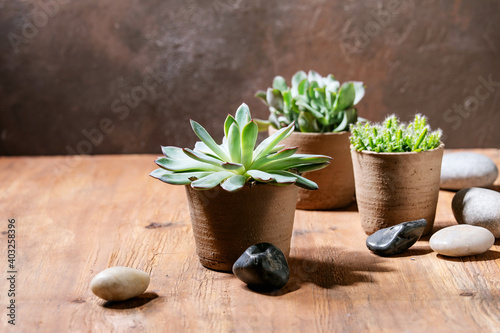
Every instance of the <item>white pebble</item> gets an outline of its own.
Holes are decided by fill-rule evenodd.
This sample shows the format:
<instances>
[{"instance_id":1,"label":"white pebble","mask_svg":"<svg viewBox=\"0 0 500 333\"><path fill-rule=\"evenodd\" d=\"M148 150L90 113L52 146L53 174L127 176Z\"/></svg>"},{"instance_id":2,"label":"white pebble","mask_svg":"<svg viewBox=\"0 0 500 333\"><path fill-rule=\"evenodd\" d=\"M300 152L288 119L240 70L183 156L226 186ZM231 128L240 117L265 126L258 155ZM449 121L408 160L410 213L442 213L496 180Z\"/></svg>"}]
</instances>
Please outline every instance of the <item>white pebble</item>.
<instances>
[{"instance_id":1,"label":"white pebble","mask_svg":"<svg viewBox=\"0 0 500 333\"><path fill-rule=\"evenodd\" d=\"M482 227L467 225L456 225L442 229L433 234L429 242L431 248L438 253L446 256L457 257L481 254L489 250L495 241L495 237L490 231Z\"/></svg>"},{"instance_id":2,"label":"white pebble","mask_svg":"<svg viewBox=\"0 0 500 333\"><path fill-rule=\"evenodd\" d=\"M141 295L148 287L150 280L149 274L133 268L116 266L104 270L96 275L91 282L91 288L93 293L97 296L108 301L120 301L129 299Z\"/></svg>"}]
</instances>

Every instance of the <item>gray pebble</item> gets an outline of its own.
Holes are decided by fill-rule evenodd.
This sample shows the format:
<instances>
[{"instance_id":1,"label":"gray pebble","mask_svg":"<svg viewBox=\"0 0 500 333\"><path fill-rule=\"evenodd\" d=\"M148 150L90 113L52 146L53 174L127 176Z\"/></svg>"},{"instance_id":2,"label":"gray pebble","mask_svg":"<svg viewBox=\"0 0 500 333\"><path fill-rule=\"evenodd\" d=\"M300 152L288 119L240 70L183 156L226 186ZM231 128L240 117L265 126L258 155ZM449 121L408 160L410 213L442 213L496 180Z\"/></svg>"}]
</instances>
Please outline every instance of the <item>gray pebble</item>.
<instances>
[{"instance_id":1,"label":"gray pebble","mask_svg":"<svg viewBox=\"0 0 500 333\"><path fill-rule=\"evenodd\" d=\"M472 188L462 189L456 193L452 201L452 209L456 219L459 224L466 224L483 227L491 231L496 238L500 238L500 193L492 190L474 187Z\"/></svg>"},{"instance_id":2,"label":"gray pebble","mask_svg":"<svg viewBox=\"0 0 500 333\"><path fill-rule=\"evenodd\" d=\"M246 283L251 288L263 291L269 291L282 288L288 282L290 275L289 267L286 259L282 251L274 245L269 243L260 243L251 246L245 251L233 265L233 273L237 278Z\"/></svg>"},{"instance_id":3,"label":"gray pebble","mask_svg":"<svg viewBox=\"0 0 500 333\"><path fill-rule=\"evenodd\" d=\"M419 220L405 222L386 228L379 230L368 237L366 241L366 246L375 253L381 255L390 255L402 253L411 247L422 235L427 225L426 219L421 219Z\"/></svg>"},{"instance_id":4,"label":"gray pebble","mask_svg":"<svg viewBox=\"0 0 500 333\"><path fill-rule=\"evenodd\" d=\"M442 161L440 186L442 189L455 190L471 187L484 187L491 186L495 181L498 176L498 169L494 162L488 157L481 154L469 152L459 152L457 153L453 153L445 154Z\"/></svg>"}]
</instances>

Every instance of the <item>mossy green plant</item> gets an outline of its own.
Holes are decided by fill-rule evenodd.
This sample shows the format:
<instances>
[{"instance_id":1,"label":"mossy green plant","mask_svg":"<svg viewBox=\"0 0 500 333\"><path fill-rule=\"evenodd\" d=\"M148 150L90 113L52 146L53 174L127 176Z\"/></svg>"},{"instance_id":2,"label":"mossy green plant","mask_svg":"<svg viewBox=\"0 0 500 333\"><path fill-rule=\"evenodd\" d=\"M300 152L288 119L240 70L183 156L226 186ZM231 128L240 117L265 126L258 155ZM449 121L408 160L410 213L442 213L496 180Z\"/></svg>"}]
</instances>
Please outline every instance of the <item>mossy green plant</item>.
<instances>
[{"instance_id":1,"label":"mossy green plant","mask_svg":"<svg viewBox=\"0 0 500 333\"><path fill-rule=\"evenodd\" d=\"M372 124L368 122L351 124L350 129L351 132L350 141L355 150L360 151L387 152L391 153L404 152L416 152L429 150L437 148L441 143L441 138L442 134L441 130L432 131L427 123L427 117L417 114L412 122L407 124L403 123L394 115L387 117L383 123Z\"/></svg>"}]
</instances>

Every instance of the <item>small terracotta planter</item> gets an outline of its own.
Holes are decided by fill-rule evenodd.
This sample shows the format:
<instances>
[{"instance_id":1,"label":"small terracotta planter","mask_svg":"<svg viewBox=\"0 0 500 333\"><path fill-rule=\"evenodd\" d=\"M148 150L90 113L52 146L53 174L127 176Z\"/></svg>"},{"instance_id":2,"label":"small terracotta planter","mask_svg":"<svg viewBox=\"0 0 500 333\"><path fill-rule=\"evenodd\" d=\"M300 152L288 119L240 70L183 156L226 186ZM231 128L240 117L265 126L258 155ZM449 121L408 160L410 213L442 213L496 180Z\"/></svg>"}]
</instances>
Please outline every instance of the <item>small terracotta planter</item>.
<instances>
[{"instance_id":1,"label":"small terracotta planter","mask_svg":"<svg viewBox=\"0 0 500 333\"><path fill-rule=\"evenodd\" d=\"M293 185L287 186L279 186L264 184L256 184L252 186L247 185L238 192L232 193L223 190L220 186L208 191L193 190L190 186L185 186L186 190L197 252L202 265L211 269L230 272L234 263L246 249L252 245L263 242L271 243L281 249L287 259L290 251L290 244L293 228L295 205L297 198L298 187Z\"/></svg>"},{"instance_id":2,"label":"small terracotta planter","mask_svg":"<svg viewBox=\"0 0 500 333\"><path fill-rule=\"evenodd\" d=\"M404 222L419 219L427 219L427 226L423 234L428 234L432 229L435 217L439 191L441 163L444 149L444 143L437 148L432 150L420 152L390 153L380 153L365 151L360 152L356 151L351 152L352 156L356 189L356 196L361 223L365 233L372 234L378 230Z\"/></svg>"},{"instance_id":3,"label":"small terracotta planter","mask_svg":"<svg viewBox=\"0 0 500 333\"><path fill-rule=\"evenodd\" d=\"M299 189L298 199L296 208L308 210L324 210L345 207L354 201L354 195L355 189L352 162L350 154L350 144L349 140L350 132L322 133L311 133L293 132L292 135L280 142L288 147L299 147L297 153L318 154L325 155L333 157L331 164L325 168L320 170L308 173L304 173L304 176L318 184L319 189L314 191ZM274 127L269 127L269 133L270 135L277 131Z\"/></svg>"}]
</instances>

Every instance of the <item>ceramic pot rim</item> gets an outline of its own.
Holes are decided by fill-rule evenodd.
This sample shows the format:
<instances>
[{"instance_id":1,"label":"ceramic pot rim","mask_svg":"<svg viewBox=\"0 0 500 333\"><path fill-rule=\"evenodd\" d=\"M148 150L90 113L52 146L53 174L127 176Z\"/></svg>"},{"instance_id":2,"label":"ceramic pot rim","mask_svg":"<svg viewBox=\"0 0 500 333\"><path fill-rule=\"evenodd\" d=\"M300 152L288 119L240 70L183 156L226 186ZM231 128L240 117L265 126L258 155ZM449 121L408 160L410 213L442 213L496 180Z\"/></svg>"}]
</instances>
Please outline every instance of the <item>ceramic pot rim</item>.
<instances>
[{"instance_id":1,"label":"ceramic pot rim","mask_svg":"<svg viewBox=\"0 0 500 333\"><path fill-rule=\"evenodd\" d=\"M439 146L436 148L429 150L417 152L383 152L365 151L367 150L359 151L355 150L353 146L351 144L351 151L364 155L381 156L395 156L402 155L406 156L411 155L415 155L425 153L429 153L444 149L445 145L441 142Z\"/></svg>"},{"instance_id":2,"label":"ceramic pot rim","mask_svg":"<svg viewBox=\"0 0 500 333\"><path fill-rule=\"evenodd\" d=\"M305 132L293 131L291 135L308 136L335 136L342 135L348 133L350 134L350 131L330 132ZM269 126L269 130L270 129L275 132L279 130L273 127L274 126Z\"/></svg>"}]
</instances>

